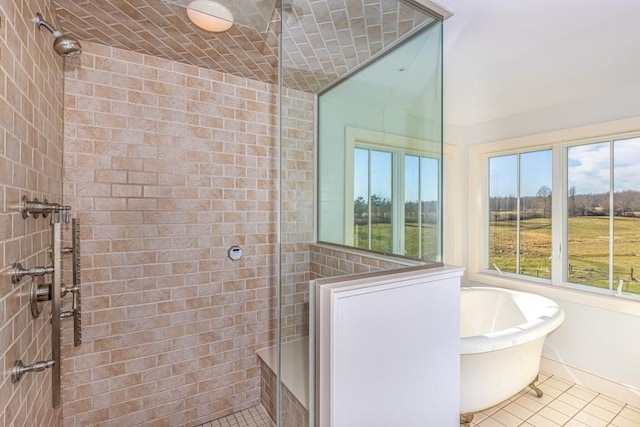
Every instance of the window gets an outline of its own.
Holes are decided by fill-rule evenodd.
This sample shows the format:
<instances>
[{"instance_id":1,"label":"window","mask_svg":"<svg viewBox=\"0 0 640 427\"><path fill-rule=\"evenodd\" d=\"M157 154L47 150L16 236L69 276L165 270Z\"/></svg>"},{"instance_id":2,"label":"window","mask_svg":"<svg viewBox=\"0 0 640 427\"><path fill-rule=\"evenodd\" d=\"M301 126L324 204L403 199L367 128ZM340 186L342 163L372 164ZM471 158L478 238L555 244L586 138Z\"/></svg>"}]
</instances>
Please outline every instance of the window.
<instances>
[{"instance_id":1,"label":"window","mask_svg":"<svg viewBox=\"0 0 640 427\"><path fill-rule=\"evenodd\" d=\"M567 148L567 208L566 213L568 282L614 290L621 284L624 291L640 293L640 224L640 175L636 172L640 161L640 137L574 146Z\"/></svg>"},{"instance_id":2,"label":"window","mask_svg":"<svg viewBox=\"0 0 640 427\"><path fill-rule=\"evenodd\" d=\"M439 249L439 231L438 224L439 214L438 191L439 161L434 158L411 154L404 154L404 186L405 190L403 202L404 208L404 222L402 226L404 230L404 251L406 255L426 259L438 259Z\"/></svg>"},{"instance_id":3,"label":"window","mask_svg":"<svg viewBox=\"0 0 640 427\"><path fill-rule=\"evenodd\" d=\"M533 152L493 157L489 159L489 268L502 272L506 272L542 278L551 278L551 187L552 183L551 168L551 150Z\"/></svg>"},{"instance_id":4,"label":"window","mask_svg":"<svg viewBox=\"0 0 640 427\"><path fill-rule=\"evenodd\" d=\"M354 153L354 192L355 198L353 202L353 238L355 247L384 252L392 252L393 248L392 211L392 153L368 148L355 148Z\"/></svg>"},{"instance_id":5,"label":"window","mask_svg":"<svg viewBox=\"0 0 640 427\"><path fill-rule=\"evenodd\" d=\"M441 235L440 228L439 180L440 170L440 159L425 153L426 141L356 129L349 129L347 135L347 151L353 170L347 172L353 179L353 191L347 191L346 205L350 206L351 217L346 219L347 235L353 239L349 244L355 247L388 253L394 253L422 259L439 260Z\"/></svg>"},{"instance_id":6,"label":"window","mask_svg":"<svg viewBox=\"0 0 640 427\"><path fill-rule=\"evenodd\" d=\"M640 161L640 138L623 138L570 145L559 144L551 149L488 156L488 223L485 267L496 272L539 278L547 281L592 289L602 288L612 292L640 293L640 175L636 172Z\"/></svg>"}]
</instances>

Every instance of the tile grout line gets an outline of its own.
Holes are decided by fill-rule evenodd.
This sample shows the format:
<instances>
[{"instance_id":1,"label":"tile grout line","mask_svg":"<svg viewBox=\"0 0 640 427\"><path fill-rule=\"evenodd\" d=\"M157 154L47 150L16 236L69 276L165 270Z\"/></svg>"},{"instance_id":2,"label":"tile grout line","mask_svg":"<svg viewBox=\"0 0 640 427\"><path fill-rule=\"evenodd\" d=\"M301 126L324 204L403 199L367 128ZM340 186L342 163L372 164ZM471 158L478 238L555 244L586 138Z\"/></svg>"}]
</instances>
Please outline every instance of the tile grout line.
<instances>
[{"instance_id":1,"label":"tile grout line","mask_svg":"<svg viewBox=\"0 0 640 427\"><path fill-rule=\"evenodd\" d=\"M573 406L560 400L560 397L566 394L577 397L568 392L579 384L570 384L568 388L564 390L560 390L550 384L546 385L561 392L537 410L533 411L533 413L517 425L522 426L528 423L536 414L548 421L552 423L556 422L539 413L545 408L549 406L553 402L557 400L564 404L571 406ZM509 405L507 404L497 409L480 422L472 426L475 427L481 427L486 420L490 418L495 422L502 424L493 417L493 416L501 411L505 411L511 415L519 418L517 415L513 414L504 408ZM598 397L603 396L601 393L597 393L589 400L585 400L585 405L581 408L575 408L580 410L568 419L563 425L565 425L573 419ZM511 398L507 399L508 402L516 404L518 399L526 395L531 391L527 387ZM538 386L544 384L555 376L551 375L543 380L538 382ZM608 423L610 424L620 413L627 404L624 404L623 408L621 408L613 419ZM557 380L567 384L564 380ZM560 411L557 412L566 415ZM499 405L505 402L501 402Z\"/></svg>"},{"instance_id":2,"label":"tile grout line","mask_svg":"<svg viewBox=\"0 0 640 427\"><path fill-rule=\"evenodd\" d=\"M608 422L607 426L612 426L614 421L619 417L625 418L625 417L621 415L623 411L629 404L625 403L624 402L622 406L614 416L610 422Z\"/></svg>"},{"instance_id":3,"label":"tile grout line","mask_svg":"<svg viewBox=\"0 0 640 427\"><path fill-rule=\"evenodd\" d=\"M527 419L523 420L523 422L519 424L520 426L526 423L537 414L541 417L552 422L554 422L543 415L539 414L540 410L541 411L563 394L565 393L563 391L561 394L555 397L550 401L546 404L545 404L536 411L533 411L533 415L532 413ZM538 386L542 385L543 384L551 378L554 376L550 375L538 384Z\"/></svg>"},{"instance_id":4,"label":"tile grout line","mask_svg":"<svg viewBox=\"0 0 640 427\"><path fill-rule=\"evenodd\" d=\"M569 423L570 421L575 419L575 417L579 414L590 404L599 396L601 395L601 393L597 393L591 400L587 401L585 405L581 408L580 407L578 412L572 416L570 418L565 424L565 425ZM577 384L573 384L566 392L567 392L577 386ZM580 422L583 424L585 423Z\"/></svg>"},{"instance_id":5,"label":"tile grout line","mask_svg":"<svg viewBox=\"0 0 640 427\"><path fill-rule=\"evenodd\" d=\"M577 413L572 416L562 425L566 425L568 423L584 410L587 406L593 402L597 397L601 395L600 393L596 393L590 400L586 401L586 403ZM536 412L537 413L541 411L563 395L573 388L577 386L577 384L572 384L572 385L551 401L545 405ZM550 419L541 414L540 413L540 416L552 422L554 422L553 420L549 420ZM551 375L548 379L553 377Z\"/></svg>"}]
</instances>

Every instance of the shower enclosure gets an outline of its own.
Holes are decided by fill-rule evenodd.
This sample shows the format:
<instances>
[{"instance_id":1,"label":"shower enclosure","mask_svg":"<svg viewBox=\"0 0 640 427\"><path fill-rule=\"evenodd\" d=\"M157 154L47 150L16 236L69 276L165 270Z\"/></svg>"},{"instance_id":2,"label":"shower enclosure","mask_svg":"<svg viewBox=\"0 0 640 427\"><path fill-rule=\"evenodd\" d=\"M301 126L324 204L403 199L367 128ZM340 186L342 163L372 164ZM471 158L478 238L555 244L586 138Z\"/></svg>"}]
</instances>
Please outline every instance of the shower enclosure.
<instances>
[{"instance_id":1,"label":"shower enclosure","mask_svg":"<svg viewBox=\"0 0 640 427\"><path fill-rule=\"evenodd\" d=\"M5 150L0 157L0 206L2 274L0 304L6 373L0 384L0 425L198 425L250 409L259 410L261 374L255 352L271 345L282 349L273 371L280 376L273 402L301 411L272 410L281 425L305 426L313 416L313 378L310 374L309 340L308 288L310 279L392 268L439 258L439 190L425 192L424 204L412 195L411 206L395 197L411 191L398 187L384 193L375 186L367 187L363 211L360 186L337 188L336 183L347 183L347 155L387 153L381 142L394 139L407 153L395 162L424 163L424 183L438 166L439 61L417 67L419 85L409 78L416 55L408 55L400 62L389 61L413 43L429 45L428 32L438 40L440 21L421 8L399 1L283 0L246 1L250 5L267 5L266 18L258 25L239 19L251 9L243 5L227 33L210 34L193 26L186 15L187 0L125 0L116 2L83 0L29 0L22 2L0 0L2 61L6 89L1 97ZM60 322L61 363L53 365L50 314L47 277L37 276L13 284L9 272L15 262L27 269L51 266L49 219L23 220L20 210L22 197L69 206L81 225L75 235L82 243L82 286L82 346L70 317L81 305L73 289L67 247L55 247L67 253L66 296L59 309L69 320ZM51 371L60 368L61 409L53 409ZM353 135L353 153L331 152L324 142L345 143L346 134ZM364 169L353 161L351 174L379 176L377 165ZM290 391L306 393L305 405L285 404ZM412 243L395 221L411 216ZM302 380L302 389L283 383L286 369ZM429 145L417 153L402 140ZM387 235L383 249L367 236ZM296 350L287 361L284 347ZM34 289L35 310L27 298ZM337 116L342 122L323 127ZM437 98L429 98L429 85Z\"/></svg>"},{"instance_id":2,"label":"shower enclosure","mask_svg":"<svg viewBox=\"0 0 640 427\"><path fill-rule=\"evenodd\" d=\"M309 308L309 281L319 278L383 270L440 261L442 252L441 183L442 157L442 29L443 11L435 6L397 0L357 0L317 1L283 0L281 7L279 134L280 165L278 338L277 369L262 375L270 378L273 396L266 399L273 408L267 408L279 426L314 426L315 386L313 336L309 339L314 320Z\"/></svg>"}]
</instances>

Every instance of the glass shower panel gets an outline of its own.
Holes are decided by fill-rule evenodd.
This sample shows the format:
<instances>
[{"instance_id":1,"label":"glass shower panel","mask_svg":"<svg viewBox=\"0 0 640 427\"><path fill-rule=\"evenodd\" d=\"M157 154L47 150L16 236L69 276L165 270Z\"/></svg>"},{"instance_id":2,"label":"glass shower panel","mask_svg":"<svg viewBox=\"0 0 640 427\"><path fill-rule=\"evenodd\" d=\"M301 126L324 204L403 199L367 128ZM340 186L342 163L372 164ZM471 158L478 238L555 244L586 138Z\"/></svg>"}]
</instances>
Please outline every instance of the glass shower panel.
<instances>
[{"instance_id":1,"label":"glass shower panel","mask_svg":"<svg viewBox=\"0 0 640 427\"><path fill-rule=\"evenodd\" d=\"M369 248L374 251L434 261L441 260L440 174L442 134L441 87L441 26L439 21L429 20L384 54L349 76L324 90L318 97L318 241L353 246L353 231L357 223L344 213L353 212L358 201L354 184L359 171L354 169L350 160L358 149L368 148L374 152L389 152L394 160L391 175L393 197L370 200L387 210L389 215L374 217L370 224L370 235L379 237ZM421 216L431 210L428 221L411 216L418 207L422 209ZM410 163L419 158L417 169L425 168L422 176ZM387 171L372 171L372 177L378 177ZM429 169L436 172L429 176Z\"/></svg>"},{"instance_id":2,"label":"glass shower panel","mask_svg":"<svg viewBox=\"0 0 640 427\"><path fill-rule=\"evenodd\" d=\"M309 280L346 273L336 253L346 245L363 248L373 246L380 252L396 252L400 246L400 234L402 213L393 196L403 194L398 148L434 159L439 164L441 156L441 22L422 10L399 0L340 0L332 1L282 0L280 9L281 33L279 64L279 159L280 241L278 278L279 360L275 379L272 414L280 427L304 427L314 425L313 339L310 339ZM429 183L436 195L434 211L439 219L440 183L438 179ZM362 129L383 135L382 143L360 138ZM332 251L315 244L319 240L341 244L338 250ZM323 231L341 238L317 238L317 214ZM355 129L357 135L348 154L346 136ZM439 243L441 234L439 221L434 228ZM438 242L433 256L439 259L441 250ZM318 100L333 98L330 105ZM397 146L389 148L388 141Z\"/></svg>"}]
</instances>

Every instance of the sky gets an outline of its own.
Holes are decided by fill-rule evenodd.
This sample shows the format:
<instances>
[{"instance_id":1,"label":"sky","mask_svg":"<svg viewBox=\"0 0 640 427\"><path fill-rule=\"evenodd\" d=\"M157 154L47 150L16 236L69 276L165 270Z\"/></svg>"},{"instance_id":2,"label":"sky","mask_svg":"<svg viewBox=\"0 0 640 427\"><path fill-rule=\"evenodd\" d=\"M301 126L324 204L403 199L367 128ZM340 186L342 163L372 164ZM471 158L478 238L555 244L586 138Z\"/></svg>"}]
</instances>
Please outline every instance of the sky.
<instances>
[{"instance_id":1,"label":"sky","mask_svg":"<svg viewBox=\"0 0 640 427\"><path fill-rule=\"evenodd\" d=\"M610 185L610 142L591 144L569 147L567 153L568 175L568 188L575 186L577 194L596 194L608 192ZM638 170L640 163L640 138L633 138L624 140L614 141L614 191L635 190L640 192L640 174ZM521 154L521 196L535 196L541 186L545 185L551 188L551 150ZM490 158L490 186L491 196L515 196L517 192L515 177L517 173L517 155Z\"/></svg>"},{"instance_id":2,"label":"sky","mask_svg":"<svg viewBox=\"0 0 640 427\"><path fill-rule=\"evenodd\" d=\"M406 156L405 161L405 177L410 177L404 181L405 189L405 201L417 201L419 191L423 201L433 201L438 200L438 163L437 159L422 158L422 165L421 184L419 177L419 164L417 156ZM391 176L392 172L392 158L390 153L371 150L371 193L390 199L392 190ZM362 197L367 200L368 192L368 151L363 149L356 149L354 155L354 198Z\"/></svg>"},{"instance_id":3,"label":"sky","mask_svg":"<svg viewBox=\"0 0 640 427\"><path fill-rule=\"evenodd\" d=\"M596 194L609 191L610 181L610 143L605 143L594 144L570 147L568 151L568 163L569 167L568 182L568 187L576 186L576 194ZM640 163L640 138L614 141L613 157L614 161L614 191L635 190L640 192L640 174L638 170Z\"/></svg>"},{"instance_id":4,"label":"sky","mask_svg":"<svg viewBox=\"0 0 640 427\"><path fill-rule=\"evenodd\" d=\"M551 150L540 151L525 153L521 155L521 183L520 194L522 197L529 196L535 196L541 187L546 186L552 188L551 159ZM517 196L517 182L515 177L517 177L518 157L516 154L506 156L494 157L490 159L490 197L511 196Z\"/></svg>"},{"instance_id":5,"label":"sky","mask_svg":"<svg viewBox=\"0 0 640 427\"><path fill-rule=\"evenodd\" d=\"M610 173L610 142L605 142L569 147L567 152L568 172L568 188L576 186L576 194L597 194L609 191ZM633 190L640 191L640 138L614 141L614 179L615 191ZM552 187L552 160L551 149L521 154L521 196L535 196L542 186ZM515 177L517 176L517 154L490 158L490 189L492 197L507 196L515 196L517 192ZM373 151L371 163L372 172L371 177L372 193L391 198L391 154ZM355 197L367 198L368 172L368 158L366 150L356 150L355 161ZM437 200L437 161L425 159L422 186L423 200ZM405 180L405 200L415 200L418 193L418 178ZM405 169L407 175L417 177L418 173L417 157L406 160Z\"/></svg>"}]
</instances>

